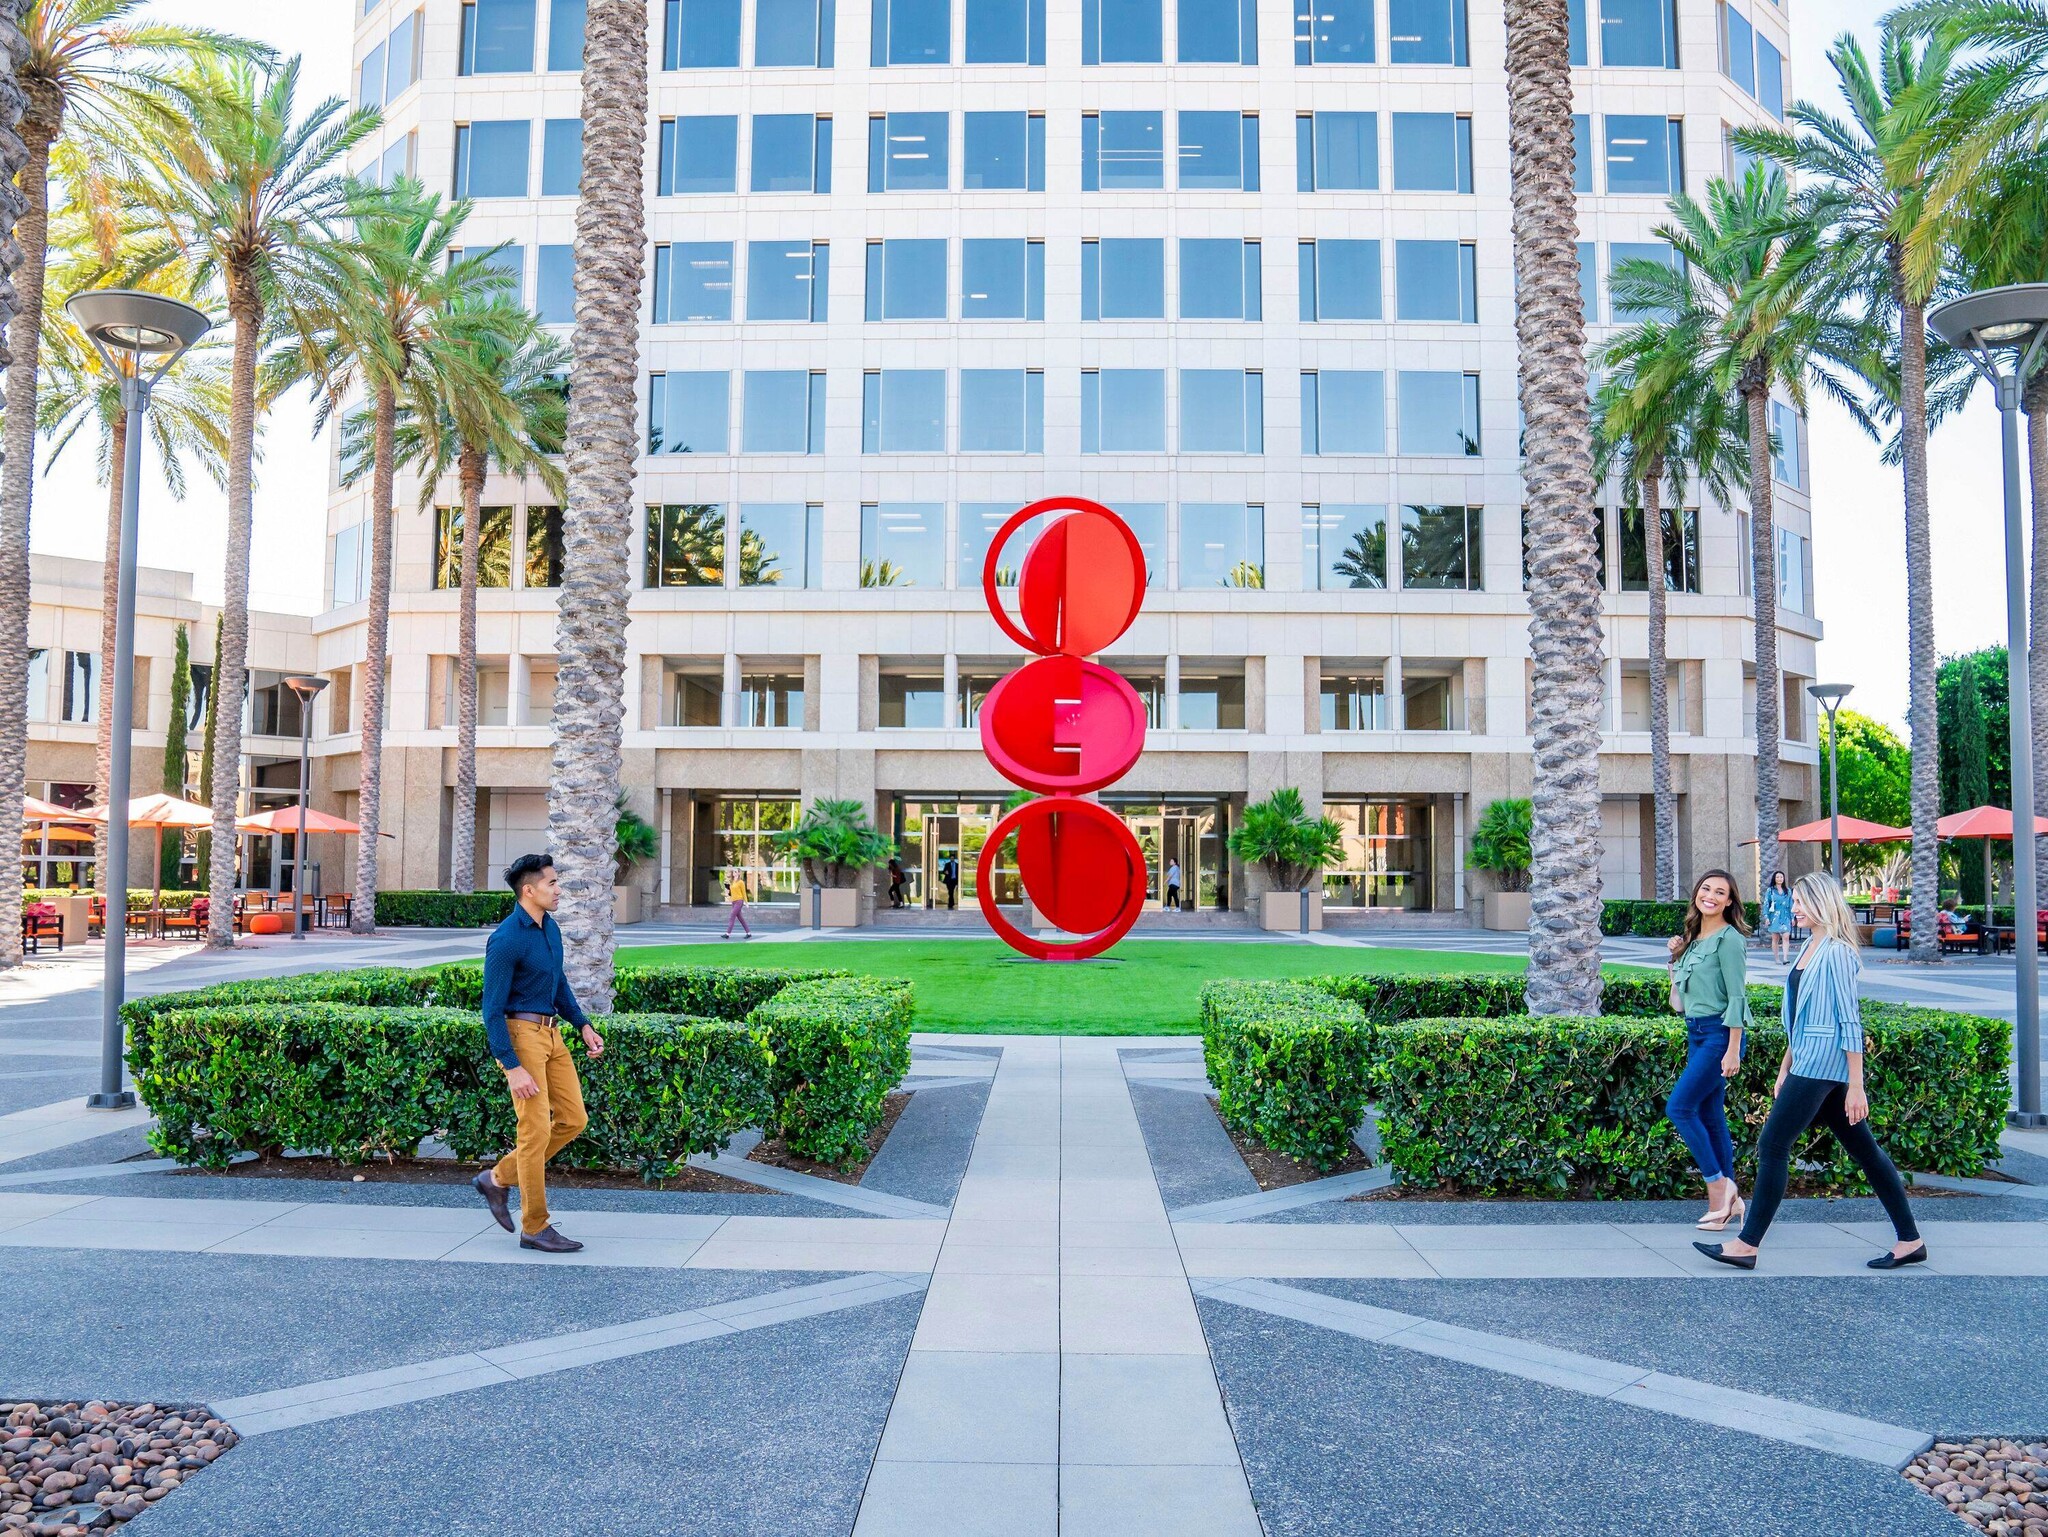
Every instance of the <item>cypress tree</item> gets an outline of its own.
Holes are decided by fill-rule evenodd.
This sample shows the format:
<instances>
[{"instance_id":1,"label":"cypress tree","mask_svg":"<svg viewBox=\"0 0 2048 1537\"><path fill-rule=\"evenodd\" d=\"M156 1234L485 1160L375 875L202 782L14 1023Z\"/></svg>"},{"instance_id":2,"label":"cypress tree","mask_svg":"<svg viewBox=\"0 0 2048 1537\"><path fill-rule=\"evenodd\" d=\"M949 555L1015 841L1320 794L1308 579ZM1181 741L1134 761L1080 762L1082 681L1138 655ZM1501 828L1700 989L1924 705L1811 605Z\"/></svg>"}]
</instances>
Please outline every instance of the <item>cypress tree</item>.
<instances>
[{"instance_id":1,"label":"cypress tree","mask_svg":"<svg viewBox=\"0 0 2048 1537\"><path fill-rule=\"evenodd\" d=\"M186 791L187 749L187 719L190 697L189 637L186 625L180 624L176 631L170 690L170 700L160 786L167 795L182 798ZM160 869L160 880L165 887L176 887L181 868L184 834L180 832L164 841Z\"/></svg>"}]
</instances>

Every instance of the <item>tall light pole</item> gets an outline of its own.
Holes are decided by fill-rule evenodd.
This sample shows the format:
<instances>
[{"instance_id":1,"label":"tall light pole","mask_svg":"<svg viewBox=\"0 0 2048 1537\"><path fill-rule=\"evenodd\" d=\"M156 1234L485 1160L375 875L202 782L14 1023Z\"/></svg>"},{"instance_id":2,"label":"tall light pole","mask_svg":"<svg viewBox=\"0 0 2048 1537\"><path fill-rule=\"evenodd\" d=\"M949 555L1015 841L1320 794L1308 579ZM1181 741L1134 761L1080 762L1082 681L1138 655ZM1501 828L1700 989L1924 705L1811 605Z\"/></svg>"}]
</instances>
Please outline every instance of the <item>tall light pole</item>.
<instances>
[{"instance_id":1,"label":"tall light pole","mask_svg":"<svg viewBox=\"0 0 2048 1537\"><path fill-rule=\"evenodd\" d=\"M207 315L191 305L148 292L108 289L74 294L65 307L120 384L120 401L126 417L107 807L108 822L104 967L101 1084L86 1102L93 1108L122 1109L134 1106L135 1095L123 1087L123 1028L120 1009L124 1001L134 634L139 498L143 461L143 422L153 388L176 361L212 327Z\"/></svg>"},{"instance_id":2,"label":"tall light pole","mask_svg":"<svg viewBox=\"0 0 2048 1537\"><path fill-rule=\"evenodd\" d=\"M2041 1047L2037 949L2033 937L2037 909L2028 615L2021 492L2019 416L2024 385L2033 373L2048 339L2048 284L2023 284L1983 290L1942 305L1928 314L1928 326L1946 343L1968 356L1995 390L2002 426L2011 785L2015 903L2017 1105L2010 1118L2015 1126L2048 1126L2041 1099Z\"/></svg>"},{"instance_id":3,"label":"tall light pole","mask_svg":"<svg viewBox=\"0 0 2048 1537\"><path fill-rule=\"evenodd\" d=\"M310 914L306 907L307 821L310 778L310 726L313 703L328 684L325 678L307 675L296 675L283 678L284 684L299 698L301 717L301 755L298 806L298 826L295 835L294 885L293 891L295 919L293 929L293 940L304 940L310 921Z\"/></svg>"},{"instance_id":4,"label":"tall light pole","mask_svg":"<svg viewBox=\"0 0 2048 1537\"><path fill-rule=\"evenodd\" d=\"M1809 684L1808 691L1826 711L1829 731L1830 826L1831 858L1830 871L1839 883L1843 880L1842 855L1839 827L1839 790L1836 713L1842 701L1852 690L1852 684Z\"/></svg>"}]
</instances>

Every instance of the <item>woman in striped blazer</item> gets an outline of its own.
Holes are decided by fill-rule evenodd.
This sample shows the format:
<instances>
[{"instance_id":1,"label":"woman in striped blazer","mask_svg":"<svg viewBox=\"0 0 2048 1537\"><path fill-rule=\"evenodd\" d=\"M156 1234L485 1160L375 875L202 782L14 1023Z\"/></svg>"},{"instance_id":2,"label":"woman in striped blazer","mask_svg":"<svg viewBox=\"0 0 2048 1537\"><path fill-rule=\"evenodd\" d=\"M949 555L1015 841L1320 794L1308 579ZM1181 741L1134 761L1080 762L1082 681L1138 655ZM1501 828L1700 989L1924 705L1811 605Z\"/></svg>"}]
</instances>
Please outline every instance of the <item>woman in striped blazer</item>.
<instances>
[{"instance_id":1,"label":"woman in striped blazer","mask_svg":"<svg viewBox=\"0 0 2048 1537\"><path fill-rule=\"evenodd\" d=\"M1694 1243L1710 1259L1753 1271L1758 1248L1785 1194L1793 1146L1812 1124L1826 1127L1861 1168L1894 1224L1897 1241L1889 1253L1868 1260L1869 1268L1885 1271L1927 1259L1899 1174L1870 1131L1864 1081L1864 1043L1856 985L1859 963L1855 921L1834 878L1815 872L1801 877L1793 888L1794 920L1811 933L1787 975L1783 1009L1788 1044L1777 1078L1774 1104L1759 1141L1759 1166L1749 1210L1738 1239L1721 1244Z\"/></svg>"}]
</instances>

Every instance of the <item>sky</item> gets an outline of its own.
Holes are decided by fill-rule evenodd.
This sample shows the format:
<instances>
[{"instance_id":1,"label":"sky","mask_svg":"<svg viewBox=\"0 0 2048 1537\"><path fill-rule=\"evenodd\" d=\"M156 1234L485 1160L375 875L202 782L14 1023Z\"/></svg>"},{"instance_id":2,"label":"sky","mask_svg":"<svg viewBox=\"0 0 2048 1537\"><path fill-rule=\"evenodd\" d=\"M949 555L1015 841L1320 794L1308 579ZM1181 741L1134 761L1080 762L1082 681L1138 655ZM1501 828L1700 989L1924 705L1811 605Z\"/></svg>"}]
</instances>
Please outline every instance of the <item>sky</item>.
<instances>
[{"instance_id":1,"label":"sky","mask_svg":"<svg viewBox=\"0 0 2048 1537\"><path fill-rule=\"evenodd\" d=\"M1907 708L1902 478L1840 408L1815 400L1810 427L1816 604L1826 631L1818 664L1824 680L1854 685L1849 707L1898 725ZM1946 654L1971 650L2004 638L1998 415L1982 389L1967 410L1938 429L1930 446L1937 649ZM255 503L252 602L259 607L310 614L321 605L321 561L315 557L327 499L327 460L312 433L310 404L297 396L274 411L265 424ZM302 56L301 103L348 94L351 0L157 0L150 15L214 27L265 41L285 56ZM147 565L192 570L201 597L219 596L225 537L225 501L211 485L195 477L184 504L170 504L157 475L146 484L140 558ZM103 547L105 504L91 445L80 440L45 475L38 488L33 543L38 552L98 558ZM1789 0L1793 24L1793 95L1833 107L1839 100L1824 53L1845 29L1870 39L1882 7L1873 0Z\"/></svg>"}]
</instances>

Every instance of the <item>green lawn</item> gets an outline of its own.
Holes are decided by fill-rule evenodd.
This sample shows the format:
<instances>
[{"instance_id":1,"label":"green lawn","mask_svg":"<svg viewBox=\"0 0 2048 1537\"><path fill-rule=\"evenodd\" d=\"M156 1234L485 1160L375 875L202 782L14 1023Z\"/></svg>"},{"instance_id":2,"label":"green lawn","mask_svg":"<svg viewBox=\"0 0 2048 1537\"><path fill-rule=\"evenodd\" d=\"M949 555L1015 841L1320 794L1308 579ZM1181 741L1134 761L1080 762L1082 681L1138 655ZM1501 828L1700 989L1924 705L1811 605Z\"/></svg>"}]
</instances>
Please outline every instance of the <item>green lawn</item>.
<instances>
[{"instance_id":1,"label":"green lawn","mask_svg":"<svg viewBox=\"0 0 2048 1537\"><path fill-rule=\"evenodd\" d=\"M995 940L905 941L808 941L794 945L698 945L625 948L616 955L620 967L658 963L840 969L867 974L908 977L915 983L919 1028L937 1031L1036 1034L1190 1034L1198 1032L1198 993L1204 982L1226 977L1266 978L1343 973L1519 972L1526 962L1518 956L1377 948L1356 949L1256 942L1126 941L1107 956L1084 963L1047 963L1024 959Z\"/></svg>"}]
</instances>

